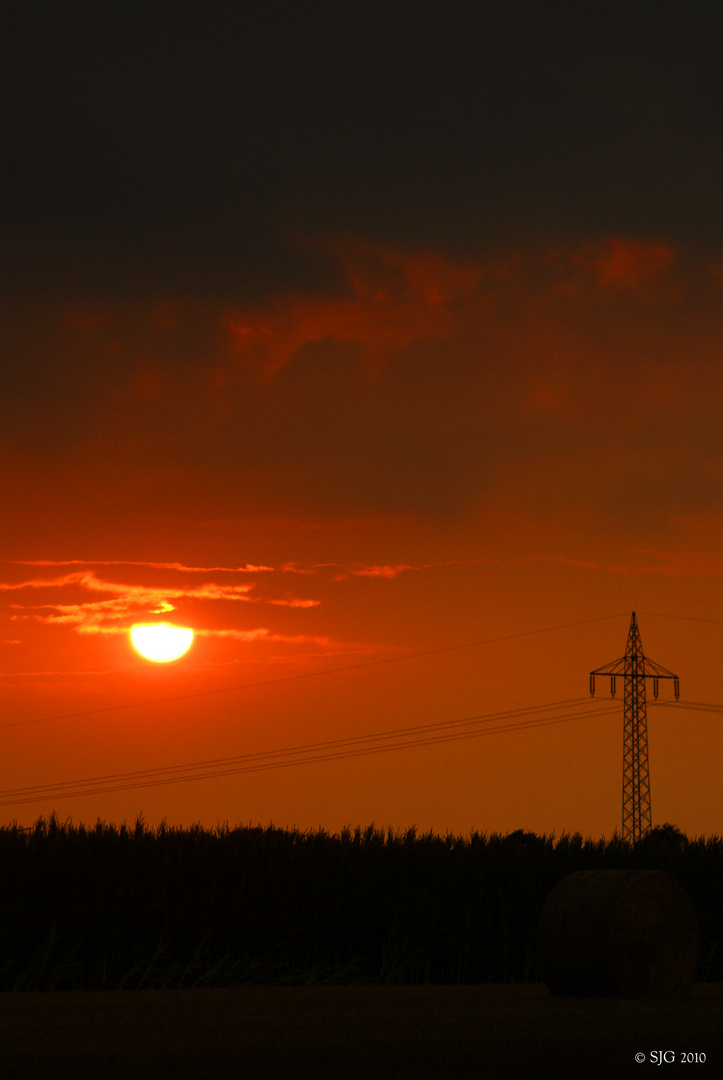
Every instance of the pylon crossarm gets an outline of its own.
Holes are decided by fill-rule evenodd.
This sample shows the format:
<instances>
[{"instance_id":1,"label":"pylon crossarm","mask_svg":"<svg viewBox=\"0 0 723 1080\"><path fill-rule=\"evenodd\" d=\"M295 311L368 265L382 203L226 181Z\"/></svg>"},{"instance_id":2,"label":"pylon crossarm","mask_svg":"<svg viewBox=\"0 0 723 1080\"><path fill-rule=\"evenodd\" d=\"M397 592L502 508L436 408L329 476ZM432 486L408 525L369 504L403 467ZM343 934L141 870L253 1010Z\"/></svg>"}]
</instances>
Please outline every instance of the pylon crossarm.
<instances>
[{"instance_id":1,"label":"pylon crossarm","mask_svg":"<svg viewBox=\"0 0 723 1080\"><path fill-rule=\"evenodd\" d=\"M624 674L624 670L625 656L619 659L597 669L590 673L591 677L597 675L603 675Z\"/></svg>"},{"instance_id":2,"label":"pylon crossarm","mask_svg":"<svg viewBox=\"0 0 723 1080\"><path fill-rule=\"evenodd\" d=\"M641 657L643 668L643 674L653 677L675 679L679 677L661 665L651 660L647 656Z\"/></svg>"},{"instance_id":3,"label":"pylon crossarm","mask_svg":"<svg viewBox=\"0 0 723 1080\"><path fill-rule=\"evenodd\" d=\"M610 689L611 697L615 697L616 693L616 678L617 674L622 674L627 678L633 678L643 680L646 678L652 678L653 682L653 696L657 700L659 692L659 688L658 684L660 678L672 678L674 682L674 693L677 701L680 695L679 684L679 680L677 676L660 676L649 674L627 672L610 674ZM590 675L590 692L591 696L595 697L595 676L601 672L592 672Z\"/></svg>"},{"instance_id":4,"label":"pylon crossarm","mask_svg":"<svg viewBox=\"0 0 723 1080\"><path fill-rule=\"evenodd\" d=\"M675 674L645 656L639 655L636 657L638 664L638 673L646 677L675 679L679 678ZM590 673L591 677L598 675L621 675L626 674L626 663L630 663L631 655L627 655L597 669Z\"/></svg>"}]
</instances>

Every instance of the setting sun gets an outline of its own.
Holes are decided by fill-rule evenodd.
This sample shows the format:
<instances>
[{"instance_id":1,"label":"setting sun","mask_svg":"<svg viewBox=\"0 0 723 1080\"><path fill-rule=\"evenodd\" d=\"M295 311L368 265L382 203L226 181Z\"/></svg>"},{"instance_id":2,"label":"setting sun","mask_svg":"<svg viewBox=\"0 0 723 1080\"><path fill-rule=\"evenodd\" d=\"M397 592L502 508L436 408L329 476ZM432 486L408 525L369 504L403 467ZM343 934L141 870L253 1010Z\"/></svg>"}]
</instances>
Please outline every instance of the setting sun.
<instances>
[{"instance_id":1,"label":"setting sun","mask_svg":"<svg viewBox=\"0 0 723 1080\"><path fill-rule=\"evenodd\" d=\"M156 624L138 624L132 627L130 634L134 646L139 653L147 659L160 663L176 660L187 652L193 640L193 630L189 628L182 628L166 623Z\"/></svg>"}]
</instances>

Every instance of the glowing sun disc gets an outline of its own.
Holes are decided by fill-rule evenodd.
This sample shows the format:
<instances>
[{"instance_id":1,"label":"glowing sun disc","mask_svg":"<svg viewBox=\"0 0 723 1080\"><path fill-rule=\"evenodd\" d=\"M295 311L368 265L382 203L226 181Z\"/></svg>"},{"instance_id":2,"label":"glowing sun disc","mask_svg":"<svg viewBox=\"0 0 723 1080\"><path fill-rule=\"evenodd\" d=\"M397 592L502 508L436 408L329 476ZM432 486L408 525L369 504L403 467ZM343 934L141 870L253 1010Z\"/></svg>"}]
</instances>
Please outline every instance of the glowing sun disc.
<instances>
[{"instance_id":1,"label":"glowing sun disc","mask_svg":"<svg viewBox=\"0 0 723 1080\"><path fill-rule=\"evenodd\" d=\"M131 639L135 648L141 655L150 660L159 663L163 663L175 660L184 655L192 643L194 634L192 629L179 627L166 623L138 624L133 626L130 632Z\"/></svg>"}]
</instances>

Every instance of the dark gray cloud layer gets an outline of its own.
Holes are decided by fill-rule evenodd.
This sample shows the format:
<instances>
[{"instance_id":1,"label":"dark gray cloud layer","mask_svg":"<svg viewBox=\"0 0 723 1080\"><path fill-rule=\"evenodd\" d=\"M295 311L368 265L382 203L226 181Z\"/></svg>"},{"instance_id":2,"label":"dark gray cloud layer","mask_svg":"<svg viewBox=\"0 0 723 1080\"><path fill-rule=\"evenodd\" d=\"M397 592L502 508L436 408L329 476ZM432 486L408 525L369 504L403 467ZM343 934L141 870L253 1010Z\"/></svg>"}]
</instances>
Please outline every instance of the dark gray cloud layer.
<instances>
[{"instance_id":1,"label":"dark gray cloud layer","mask_svg":"<svg viewBox=\"0 0 723 1080\"><path fill-rule=\"evenodd\" d=\"M716 5L473 3L444 5L227 4L223 5L15 5L6 17L6 75L11 103L5 207L12 287L57 295L131 297L174 294L256 299L290 287L327 291L336 278L321 252L294 246L292 236L340 232L476 255L495 245L613 233L650 235L720 247L723 242L723 179L721 17Z\"/></svg>"},{"instance_id":2,"label":"dark gray cloud layer","mask_svg":"<svg viewBox=\"0 0 723 1080\"><path fill-rule=\"evenodd\" d=\"M15 5L6 16L6 78L11 102L4 206L10 300L1 437L13 521L88 519L292 517L327 521L367 514L415 514L443 519L495 508L548 517L572 507L619 522L716 511L720 486L720 367L723 206L721 18L714 5L477 3L312 5Z\"/></svg>"},{"instance_id":3,"label":"dark gray cloud layer","mask_svg":"<svg viewBox=\"0 0 723 1080\"><path fill-rule=\"evenodd\" d=\"M689 266L663 244L628 241L540 254L539 264L484 267L406 256L405 277L388 296L382 288L394 280L382 265L352 299L286 297L271 308L227 313L217 305L184 306L120 305L83 316L29 305L15 310L13 388L0 426L4 460L32 470L21 499L26 506L56 500L81 507L93 518L114 515L216 519L281 518L328 521L367 515L420 515L440 520L499 510L539 517L600 515L618 527L641 518L657 529L679 515L718 513L722 472L720 352L723 272L715 261ZM352 260L350 276L364 277Z\"/></svg>"}]
</instances>

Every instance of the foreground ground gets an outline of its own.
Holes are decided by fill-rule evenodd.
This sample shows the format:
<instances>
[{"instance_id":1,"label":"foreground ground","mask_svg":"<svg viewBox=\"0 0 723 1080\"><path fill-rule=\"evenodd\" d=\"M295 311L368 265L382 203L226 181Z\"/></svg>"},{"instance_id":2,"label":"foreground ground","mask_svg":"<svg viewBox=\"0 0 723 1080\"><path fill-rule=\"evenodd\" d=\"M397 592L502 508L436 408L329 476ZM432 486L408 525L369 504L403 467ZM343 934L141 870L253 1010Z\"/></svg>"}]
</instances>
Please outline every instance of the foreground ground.
<instances>
[{"instance_id":1,"label":"foreground ground","mask_svg":"<svg viewBox=\"0 0 723 1080\"><path fill-rule=\"evenodd\" d=\"M325 1080L395 1080L565 1077L602 1078L655 1075L651 1053L669 1051L662 1076L723 1077L723 984L698 984L684 1001L659 1001L554 999L542 985L338 987L261 987L244 989L119 992L0 993L0 1077L4 1080L207 1080L261 1080L321 1078ZM680 1061L684 1054L706 1054L707 1061ZM645 1063L636 1063L635 1054L645 1054Z\"/></svg>"}]
</instances>

